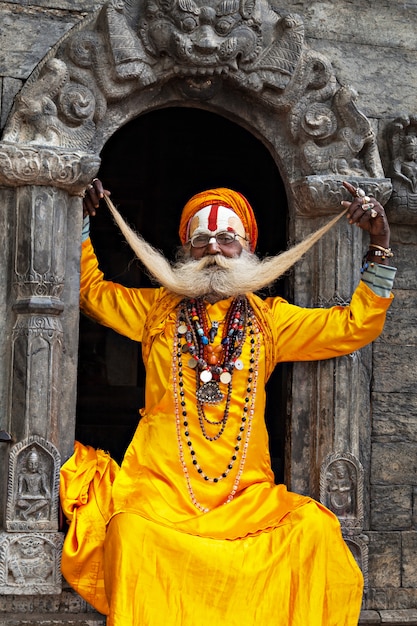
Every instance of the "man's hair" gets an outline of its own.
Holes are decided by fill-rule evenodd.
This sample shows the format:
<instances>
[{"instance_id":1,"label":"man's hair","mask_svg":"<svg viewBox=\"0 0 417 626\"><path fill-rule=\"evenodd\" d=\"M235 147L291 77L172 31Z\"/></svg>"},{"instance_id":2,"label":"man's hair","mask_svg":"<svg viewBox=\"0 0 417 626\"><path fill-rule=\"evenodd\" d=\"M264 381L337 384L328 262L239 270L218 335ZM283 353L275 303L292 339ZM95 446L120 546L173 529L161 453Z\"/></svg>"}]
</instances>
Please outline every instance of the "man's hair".
<instances>
[{"instance_id":1,"label":"man's hair","mask_svg":"<svg viewBox=\"0 0 417 626\"><path fill-rule=\"evenodd\" d=\"M155 280L172 292L185 297L195 297L209 295L224 298L250 292L258 291L271 284L288 271L346 212L345 210L300 242L284 252L261 260L255 255L244 250L239 257L227 258L222 255L207 256L200 259L187 258L187 254L175 264L169 263L162 253L147 242L126 223L110 199L106 196L104 197L115 220L133 251Z\"/></svg>"}]
</instances>

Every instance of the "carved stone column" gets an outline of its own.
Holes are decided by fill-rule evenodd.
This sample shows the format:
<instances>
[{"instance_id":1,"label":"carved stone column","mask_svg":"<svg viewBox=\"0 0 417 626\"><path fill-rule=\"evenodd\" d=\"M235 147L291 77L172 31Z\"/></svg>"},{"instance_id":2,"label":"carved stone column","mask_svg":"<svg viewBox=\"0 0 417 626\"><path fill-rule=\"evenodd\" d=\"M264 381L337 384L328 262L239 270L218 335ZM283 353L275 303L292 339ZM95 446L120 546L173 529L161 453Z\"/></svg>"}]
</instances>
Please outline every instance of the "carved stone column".
<instances>
[{"instance_id":1,"label":"carved stone column","mask_svg":"<svg viewBox=\"0 0 417 626\"><path fill-rule=\"evenodd\" d=\"M1 384L5 394L1 427L12 436L10 444L2 443L1 467L8 479L7 485L2 484L2 493L0 545L0 594L55 594L61 591L60 554L63 537L58 531L58 497L61 456L66 459L72 451L75 421L74 417L78 328L78 269L81 223L80 199L68 193L74 191L74 183L83 185L80 155L64 155L52 150L8 146L3 144L0 148L0 181L10 188L1 194L6 201L11 227L8 234L8 246L4 256L8 297L1 301L3 312L3 331L8 338L3 347L4 359L8 366L2 370L3 378Z\"/></svg>"},{"instance_id":2,"label":"carved stone column","mask_svg":"<svg viewBox=\"0 0 417 626\"><path fill-rule=\"evenodd\" d=\"M287 452L288 483L293 490L320 497L320 469L327 455L337 453L349 453L368 467L370 454L369 435L369 389L371 373L371 346L348 355L315 363L296 363L293 368L291 411L292 415L291 435ZM294 302L302 306L328 307L334 305L346 305L360 278L361 261L366 243L362 229L353 229L342 216L338 224L318 242L303 260L296 265L294 272ZM340 201L345 198L341 178L321 177L308 177L297 189L298 205L296 209L297 217L293 225L294 240L299 241L327 221L331 215L341 211ZM391 191L391 185L389 179L362 179L359 184L384 204Z\"/></svg>"},{"instance_id":3,"label":"carved stone column","mask_svg":"<svg viewBox=\"0 0 417 626\"><path fill-rule=\"evenodd\" d=\"M368 411L368 406L360 408L363 385L366 381L366 367L362 362L364 354L354 353L340 358L321 361L317 363L296 363L293 368L292 419L292 442L290 455L291 477L291 488L318 497L319 469L323 460L328 453L335 450L349 450L352 454L359 455L359 422ZM328 307L334 305L346 305L353 290L359 280L360 262L362 255L361 231L349 229L342 222L325 236L295 269L294 300L298 305ZM297 239L301 239L324 222L317 220L297 220Z\"/></svg>"}]
</instances>

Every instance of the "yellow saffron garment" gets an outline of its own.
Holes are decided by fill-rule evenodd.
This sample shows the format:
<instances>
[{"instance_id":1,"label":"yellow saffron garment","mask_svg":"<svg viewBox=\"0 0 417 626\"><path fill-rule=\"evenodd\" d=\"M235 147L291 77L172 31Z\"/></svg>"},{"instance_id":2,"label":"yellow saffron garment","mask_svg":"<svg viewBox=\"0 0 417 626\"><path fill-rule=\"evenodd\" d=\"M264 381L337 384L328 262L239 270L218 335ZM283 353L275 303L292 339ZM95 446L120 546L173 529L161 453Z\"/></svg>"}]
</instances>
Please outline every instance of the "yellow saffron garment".
<instances>
[{"instance_id":1,"label":"yellow saffron garment","mask_svg":"<svg viewBox=\"0 0 417 626\"><path fill-rule=\"evenodd\" d=\"M62 468L61 498L71 529L64 546L63 572L68 580L87 600L108 616L107 626L255 626L356 626L362 597L362 575L341 535L339 521L330 511L310 498L289 492L284 485L275 485L270 462L267 431L264 420L266 380L277 362L325 359L347 354L374 340L382 330L390 298L379 297L362 282L355 291L350 306L327 309L303 309L278 298L262 300L252 295L247 296L257 319L252 344L248 335L240 357L245 367L233 373L233 393L226 427L218 439L219 425L224 405L206 406L204 429L214 440L204 437L195 402L195 371L184 364L181 378L185 395L179 398L178 365L175 359L177 306L181 299L162 289L131 289L103 280L90 240L83 243L81 286L81 308L89 317L141 343L147 373L145 403L138 426L119 471L103 455L77 443L75 454ZM89 528L82 516L82 509L99 497L101 506L89 506L91 525L95 516L103 531L104 550L93 544L92 573L87 571ZM207 306L210 320L224 321L231 299ZM221 476L231 463L233 469L217 482L207 481L196 471L190 449L207 476ZM242 421L248 401L248 385L257 387L247 421ZM248 364L255 357L256 373L249 381ZM241 424L245 429L238 451L234 452ZM76 507L83 524L77 529ZM88 488L87 474L95 488ZM85 494L77 501L77 491Z\"/></svg>"}]
</instances>

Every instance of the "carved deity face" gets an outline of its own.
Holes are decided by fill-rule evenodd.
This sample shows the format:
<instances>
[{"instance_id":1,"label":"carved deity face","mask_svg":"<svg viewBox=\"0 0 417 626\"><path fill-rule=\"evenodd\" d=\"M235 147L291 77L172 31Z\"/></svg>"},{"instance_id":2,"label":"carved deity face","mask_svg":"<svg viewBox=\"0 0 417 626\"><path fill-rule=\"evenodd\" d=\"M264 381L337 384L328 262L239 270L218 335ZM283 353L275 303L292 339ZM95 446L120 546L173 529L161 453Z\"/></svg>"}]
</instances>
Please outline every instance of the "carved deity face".
<instances>
[{"instance_id":1,"label":"carved deity face","mask_svg":"<svg viewBox=\"0 0 417 626\"><path fill-rule=\"evenodd\" d=\"M30 473L35 473L38 471L39 467L39 459L38 454L34 451L32 451L29 455L27 459L27 468Z\"/></svg>"},{"instance_id":2,"label":"carved deity face","mask_svg":"<svg viewBox=\"0 0 417 626\"><path fill-rule=\"evenodd\" d=\"M36 538L28 538L22 539L19 543L19 548L21 553L23 557L29 558L33 558L37 556L41 555L42 551L43 543L45 543L41 540Z\"/></svg>"},{"instance_id":3,"label":"carved deity face","mask_svg":"<svg viewBox=\"0 0 417 626\"><path fill-rule=\"evenodd\" d=\"M257 51L259 32L254 20L248 18L254 3L239 2L239 0L223 0L209 7L206 0L161 0L157 1L151 0L148 5L148 12L146 27L148 40L157 52L177 59L184 68L185 73L192 68L197 75L210 75L232 69L237 69L238 63L250 60Z\"/></svg>"}]
</instances>

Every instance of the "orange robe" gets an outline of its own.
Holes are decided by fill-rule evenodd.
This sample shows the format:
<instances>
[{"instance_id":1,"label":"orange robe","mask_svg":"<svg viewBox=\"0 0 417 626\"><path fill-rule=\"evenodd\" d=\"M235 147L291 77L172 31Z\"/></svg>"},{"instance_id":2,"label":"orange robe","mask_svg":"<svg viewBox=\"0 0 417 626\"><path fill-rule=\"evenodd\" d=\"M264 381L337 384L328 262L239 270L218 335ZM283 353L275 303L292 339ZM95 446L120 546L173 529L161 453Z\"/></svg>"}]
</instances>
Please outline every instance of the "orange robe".
<instances>
[{"instance_id":1,"label":"orange robe","mask_svg":"<svg viewBox=\"0 0 417 626\"><path fill-rule=\"evenodd\" d=\"M81 287L81 308L88 316L141 343L147 372L145 405L139 425L113 483L105 523L109 522L104 547L104 575L106 598L95 605L108 615L108 626L163 626L222 625L351 626L357 623L361 603L362 575L342 538L337 518L320 504L307 497L288 492L284 485L275 485L270 462L267 431L264 420L265 383L276 362L324 359L350 353L372 341L381 332L391 298L382 298L360 282L349 307L325 309L303 309L276 297L263 301L250 294L249 298L259 324L255 335L257 350L256 401L251 411L250 434L243 464L240 450L228 476L217 482L206 481L195 469L182 425L181 408L174 396L179 387L173 376L178 298L161 289L131 289L104 280L89 240L83 244ZM195 402L195 371L184 366L183 375L189 436L199 464L209 476L220 476L229 465L244 410L252 345L247 337L241 356L245 368L233 373L233 395L227 424L222 436L212 442L202 435ZM83 569L76 563L84 557L69 546L64 548L64 573L72 584L71 558L78 573ZM231 301L227 300L208 306L210 320L223 320ZM206 418L219 421L219 406L206 408ZM220 426L206 424L207 433L214 437ZM73 460L68 461L75 484L78 479ZM65 488L61 489L64 510L68 510ZM76 545L81 546L87 532L78 534ZM89 585L101 589L99 577ZM68 471L63 467L63 486Z\"/></svg>"}]
</instances>

